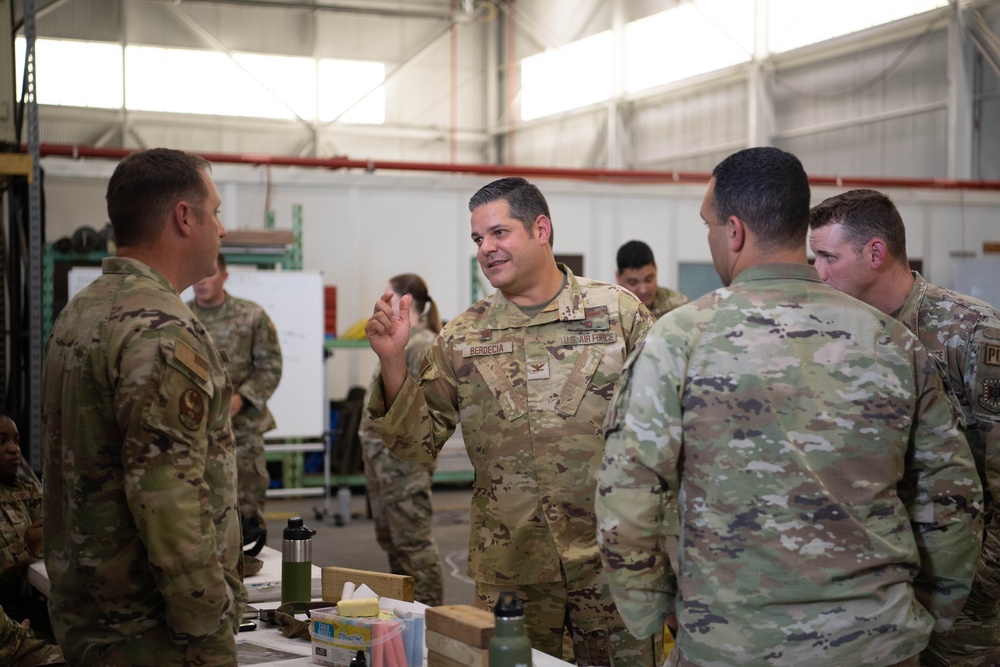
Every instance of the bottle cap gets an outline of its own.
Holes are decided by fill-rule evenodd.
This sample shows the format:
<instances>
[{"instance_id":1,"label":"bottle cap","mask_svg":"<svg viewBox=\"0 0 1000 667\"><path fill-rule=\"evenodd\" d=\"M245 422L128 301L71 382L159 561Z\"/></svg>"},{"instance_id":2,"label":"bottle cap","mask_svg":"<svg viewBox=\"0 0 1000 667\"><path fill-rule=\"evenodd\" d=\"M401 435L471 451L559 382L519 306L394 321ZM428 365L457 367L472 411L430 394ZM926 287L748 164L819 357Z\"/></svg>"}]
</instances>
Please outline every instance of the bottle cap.
<instances>
[{"instance_id":1,"label":"bottle cap","mask_svg":"<svg viewBox=\"0 0 1000 667\"><path fill-rule=\"evenodd\" d=\"M303 519L298 516L288 518L287 526L283 532L283 540L308 540L315 534L315 530L304 526Z\"/></svg>"},{"instance_id":2,"label":"bottle cap","mask_svg":"<svg viewBox=\"0 0 1000 667\"><path fill-rule=\"evenodd\" d=\"M524 610L522 602L518 597L516 592L510 591L501 592L494 608L495 617L502 618L515 618L524 616Z\"/></svg>"}]
</instances>

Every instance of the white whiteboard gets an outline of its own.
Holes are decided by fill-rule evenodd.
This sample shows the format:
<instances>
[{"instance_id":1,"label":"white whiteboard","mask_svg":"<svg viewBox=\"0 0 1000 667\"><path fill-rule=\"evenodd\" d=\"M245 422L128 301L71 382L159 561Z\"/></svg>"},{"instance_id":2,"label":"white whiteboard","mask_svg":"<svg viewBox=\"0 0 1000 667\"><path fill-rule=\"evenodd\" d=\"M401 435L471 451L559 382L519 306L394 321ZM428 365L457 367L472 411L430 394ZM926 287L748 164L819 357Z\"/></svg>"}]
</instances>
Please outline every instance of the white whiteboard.
<instances>
[{"instance_id":1,"label":"white whiteboard","mask_svg":"<svg viewBox=\"0 0 1000 667\"><path fill-rule=\"evenodd\" d=\"M324 327L324 304L322 274L314 271L256 271L230 266L225 288L230 294L256 302L263 307L277 327L283 358L283 371L281 381L268 403L278 427L267 433L266 438L320 438L326 430L326 392L323 349ZM101 267L73 267L68 273L68 296L72 297L101 274ZM194 298L194 290L190 288L180 296L186 302Z\"/></svg>"}]
</instances>

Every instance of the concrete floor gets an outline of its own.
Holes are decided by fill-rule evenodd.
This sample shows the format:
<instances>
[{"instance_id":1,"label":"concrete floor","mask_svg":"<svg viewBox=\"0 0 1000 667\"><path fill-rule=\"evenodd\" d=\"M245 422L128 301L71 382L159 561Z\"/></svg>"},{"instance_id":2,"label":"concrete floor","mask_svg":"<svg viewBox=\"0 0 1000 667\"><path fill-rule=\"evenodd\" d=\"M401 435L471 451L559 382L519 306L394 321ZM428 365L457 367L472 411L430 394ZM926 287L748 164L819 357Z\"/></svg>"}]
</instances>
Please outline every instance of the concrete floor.
<instances>
[{"instance_id":1,"label":"concrete floor","mask_svg":"<svg viewBox=\"0 0 1000 667\"><path fill-rule=\"evenodd\" d=\"M313 564L319 566L335 566L383 572L389 572L388 560L376 541L373 521L367 517L366 499L362 489L354 489L351 500L351 520L344 526L336 526L337 499L334 494L326 503L323 497L285 498L268 498L265 515L268 526L268 545L281 551L282 531L289 517L298 515L303 518L305 525L316 530L312 546ZM466 577L471 485L439 485L434 488L432 495L434 510L434 533L443 562L444 580L444 604L473 604L474 584Z\"/></svg>"}]
</instances>

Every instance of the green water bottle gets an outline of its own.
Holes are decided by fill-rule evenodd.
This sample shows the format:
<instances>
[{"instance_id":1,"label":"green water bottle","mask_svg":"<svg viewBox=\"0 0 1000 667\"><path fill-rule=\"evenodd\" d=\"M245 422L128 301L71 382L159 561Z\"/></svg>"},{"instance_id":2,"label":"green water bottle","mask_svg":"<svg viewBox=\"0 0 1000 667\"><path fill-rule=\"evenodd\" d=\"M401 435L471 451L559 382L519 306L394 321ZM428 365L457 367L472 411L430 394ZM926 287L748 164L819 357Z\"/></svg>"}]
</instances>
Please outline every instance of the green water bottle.
<instances>
[{"instance_id":1,"label":"green water bottle","mask_svg":"<svg viewBox=\"0 0 1000 667\"><path fill-rule=\"evenodd\" d=\"M502 592L494 608L495 622L494 633L488 644L488 667L532 667L531 645L526 633L523 604L515 592Z\"/></svg>"},{"instance_id":2,"label":"green water bottle","mask_svg":"<svg viewBox=\"0 0 1000 667\"><path fill-rule=\"evenodd\" d=\"M290 602L308 602L312 599L311 588L312 579L311 572L311 539L316 531L304 526L302 517L295 516L288 519L288 523L283 533L282 554L281 598L282 604Z\"/></svg>"}]
</instances>

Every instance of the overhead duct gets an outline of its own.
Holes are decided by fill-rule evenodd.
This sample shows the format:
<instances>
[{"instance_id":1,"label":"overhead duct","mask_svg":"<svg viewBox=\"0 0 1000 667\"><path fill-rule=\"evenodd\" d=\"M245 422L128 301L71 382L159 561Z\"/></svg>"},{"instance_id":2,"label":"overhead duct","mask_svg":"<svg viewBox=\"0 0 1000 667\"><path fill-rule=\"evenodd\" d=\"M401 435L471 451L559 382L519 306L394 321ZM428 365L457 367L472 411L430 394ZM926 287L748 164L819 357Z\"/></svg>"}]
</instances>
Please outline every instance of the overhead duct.
<instances>
[{"instance_id":1,"label":"overhead duct","mask_svg":"<svg viewBox=\"0 0 1000 667\"><path fill-rule=\"evenodd\" d=\"M712 176L708 172L558 168L527 165L431 163L364 159L354 159L344 156L325 158L293 156L276 156L249 154L197 153L211 163L220 163L315 168L335 170L360 170L370 172L385 170L489 175L498 177L515 176L594 181L625 184L707 183ZM810 176L810 183L817 186L891 188L994 190L1000 191L1000 181L966 180L938 178L892 178L853 176ZM60 144L41 144L39 155L67 157L75 159L86 158L121 159L139 149L129 149Z\"/></svg>"}]
</instances>

